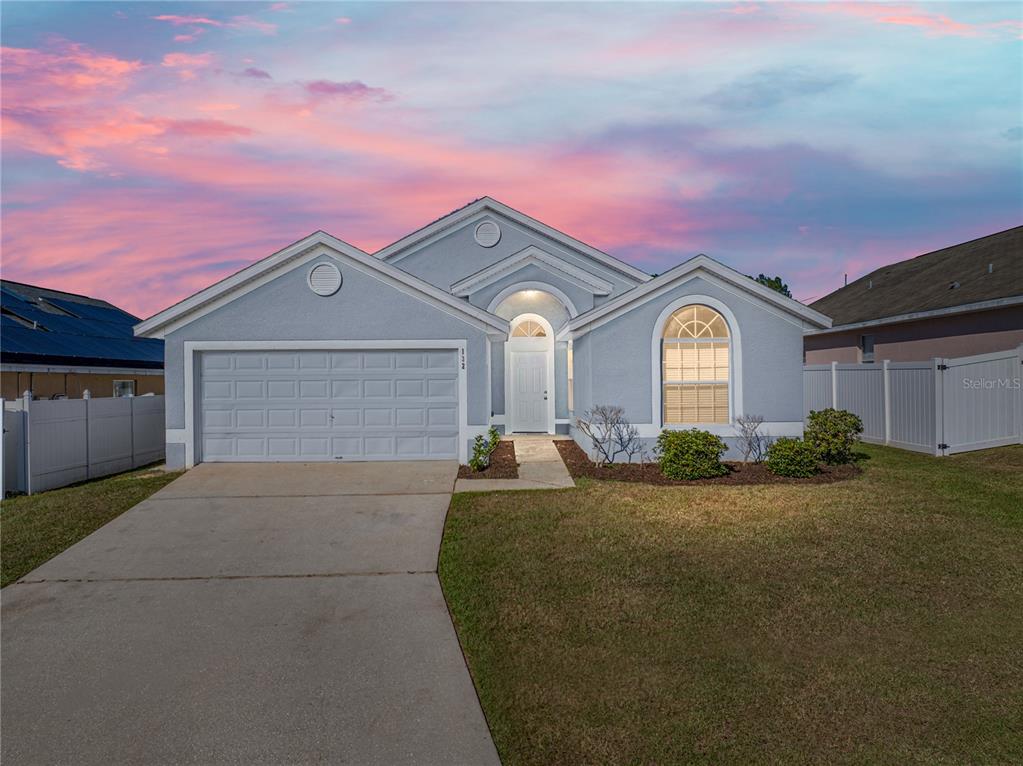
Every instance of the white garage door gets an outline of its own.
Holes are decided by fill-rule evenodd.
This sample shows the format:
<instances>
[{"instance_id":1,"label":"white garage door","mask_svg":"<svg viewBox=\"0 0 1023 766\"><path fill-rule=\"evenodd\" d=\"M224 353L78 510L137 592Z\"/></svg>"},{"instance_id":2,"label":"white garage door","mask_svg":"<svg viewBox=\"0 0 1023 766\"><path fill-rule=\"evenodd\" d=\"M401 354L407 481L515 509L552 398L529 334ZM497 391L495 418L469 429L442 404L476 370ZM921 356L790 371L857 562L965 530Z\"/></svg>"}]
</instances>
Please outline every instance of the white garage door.
<instances>
[{"instance_id":1,"label":"white garage door","mask_svg":"<svg viewBox=\"0 0 1023 766\"><path fill-rule=\"evenodd\" d=\"M450 459L458 458L458 359L456 350L345 350L341 351L252 351L206 352L201 353L201 461L274 461Z\"/></svg>"}]
</instances>

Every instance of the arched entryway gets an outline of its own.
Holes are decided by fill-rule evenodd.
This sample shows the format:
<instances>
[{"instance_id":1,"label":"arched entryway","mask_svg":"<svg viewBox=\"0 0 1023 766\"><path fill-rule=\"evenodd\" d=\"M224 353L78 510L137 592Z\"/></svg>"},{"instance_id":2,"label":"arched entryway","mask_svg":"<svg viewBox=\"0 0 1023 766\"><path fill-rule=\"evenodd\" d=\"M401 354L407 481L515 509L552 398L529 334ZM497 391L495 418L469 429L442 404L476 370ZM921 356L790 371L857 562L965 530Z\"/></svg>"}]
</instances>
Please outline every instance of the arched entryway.
<instances>
[{"instance_id":1,"label":"arched entryway","mask_svg":"<svg viewBox=\"0 0 1023 766\"><path fill-rule=\"evenodd\" d=\"M566 370L566 344L562 343L559 350L555 337L557 332L577 311L567 298L552 289L548 290L529 284L502 291L489 308L494 313L509 321L510 328L509 337L504 344L503 371L504 424L506 433L556 433L559 396L562 410L566 408L567 381ZM569 412L563 411L560 416L566 420Z\"/></svg>"}]
</instances>

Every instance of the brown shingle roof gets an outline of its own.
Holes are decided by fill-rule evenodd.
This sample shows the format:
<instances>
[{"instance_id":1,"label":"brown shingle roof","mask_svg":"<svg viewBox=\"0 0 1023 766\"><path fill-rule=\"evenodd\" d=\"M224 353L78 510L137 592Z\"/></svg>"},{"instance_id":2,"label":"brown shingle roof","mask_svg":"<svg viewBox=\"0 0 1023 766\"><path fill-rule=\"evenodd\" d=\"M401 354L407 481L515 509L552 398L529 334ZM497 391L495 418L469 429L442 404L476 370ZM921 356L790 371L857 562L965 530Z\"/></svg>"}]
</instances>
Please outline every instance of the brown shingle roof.
<instances>
[{"instance_id":1,"label":"brown shingle roof","mask_svg":"<svg viewBox=\"0 0 1023 766\"><path fill-rule=\"evenodd\" d=\"M1023 296L1023 225L1011 229L882 267L811 304L812 308L831 317L836 326L1011 297Z\"/></svg>"}]
</instances>

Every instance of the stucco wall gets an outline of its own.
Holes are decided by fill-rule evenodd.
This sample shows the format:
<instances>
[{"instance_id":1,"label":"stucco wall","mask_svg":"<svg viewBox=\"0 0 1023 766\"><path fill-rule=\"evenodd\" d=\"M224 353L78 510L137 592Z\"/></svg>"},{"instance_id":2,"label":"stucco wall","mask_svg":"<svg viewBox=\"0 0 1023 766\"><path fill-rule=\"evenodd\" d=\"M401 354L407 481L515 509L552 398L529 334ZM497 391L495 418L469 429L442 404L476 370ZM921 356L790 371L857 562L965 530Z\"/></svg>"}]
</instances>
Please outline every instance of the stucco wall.
<instances>
[{"instance_id":1,"label":"stucco wall","mask_svg":"<svg viewBox=\"0 0 1023 766\"><path fill-rule=\"evenodd\" d=\"M638 283L634 279L558 244L552 240L504 218L489 214L474 217L412 253L389 262L447 291L452 284L532 245L540 248L576 266L587 270L614 284L613 294L618 294ZM483 220L495 220L502 229L501 240L493 247L485 248L476 243L474 236L476 226Z\"/></svg>"},{"instance_id":2,"label":"stucco wall","mask_svg":"<svg viewBox=\"0 0 1023 766\"><path fill-rule=\"evenodd\" d=\"M468 390L468 421L470 425L486 425L488 421L487 396L486 335L483 331L449 313L383 282L379 278L352 265L340 264L344 282L339 292L329 298L312 294L306 281L308 271L318 262L332 260L327 256L322 256L281 276L170 334L165 339L166 422L169 429L185 428L183 343L187 340L290 340L417 340L438 339L465 340Z\"/></svg>"},{"instance_id":3,"label":"stucco wall","mask_svg":"<svg viewBox=\"0 0 1023 766\"><path fill-rule=\"evenodd\" d=\"M475 292L469 296L470 303L487 311L494 299L506 289L522 283L528 283L552 286L563 293L571 303L577 315L594 307L594 297L592 293L533 264L530 264L508 274L493 283ZM518 313L531 310L548 318L557 330L570 315L569 310L558 310L551 317L543 310L531 309L523 305ZM551 306L560 309L564 304L562 300L551 293L553 300ZM512 305L506 297L499 306L504 307ZM541 308L543 301L537 301ZM511 317L498 312L500 316ZM544 289L534 287L526 289ZM512 311L510 307L504 311Z\"/></svg>"},{"instance_id":4,"label":"stucco wall","mask_svg":"<svg viewBox=\"0 0 1023 766\"><path fill-rule=\"evenodd\" d=\"M657 425L652 420L652 340L659 315L669 304L687 296L704 295L724 303L735 316L739 328L730 328L733 338L732 354L741 353L742 381L742 411L734 414L757 414L772 422L802 421L802 328L799 321L765 306L752 296L748 298L720 287L702 278L696 278L638 306L575 340L575 402L577 415L594 404L614 404L624 407L627 416L633 423Z\"/></svg>"},{"instance_id":5,"label":"stucco wall","mask_svg":"<svg viewBox=\"0 0 1023 766\"><path fill-rule=\"evenodd\" d=\"M805 336L806 364L857 363L861 361L860 335L873 333L875 341L874 361L922 361L937 357L952 358L1014 349L1023 343L1023 307L1017 306L1002 309L881 326L850 331Z\"/></svg>"}]
</instances>

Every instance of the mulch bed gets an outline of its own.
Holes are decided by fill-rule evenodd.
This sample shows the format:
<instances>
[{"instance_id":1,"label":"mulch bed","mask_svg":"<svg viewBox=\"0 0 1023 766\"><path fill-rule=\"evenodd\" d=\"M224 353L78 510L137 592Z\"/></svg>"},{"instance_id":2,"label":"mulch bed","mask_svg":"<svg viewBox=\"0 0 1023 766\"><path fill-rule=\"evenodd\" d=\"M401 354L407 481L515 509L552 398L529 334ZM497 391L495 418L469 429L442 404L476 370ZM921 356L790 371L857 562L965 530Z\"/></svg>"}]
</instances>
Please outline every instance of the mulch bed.
<instances>
[{"instance_id":1,"label":"mulch bed","mask_svg":"<svg viewBox=\"0 0 1023 766\"><path fill-rule=\"evenodd\" d=\"M766 465L740 462L724 462L730 473L719 477L695 480L676 480L664 476L656 462L644 464L617 464L610 466L597 466L576 442L569 440L557 440L555 444L573 479L583 478L664 485L695 485L714 484L737 485L778 484L826 484L849 479L861 474L861 469L856 465L822 466L821 473L809 478L793 478L777 476L768 471Z\"/></svg>"},{"instance_id":2,"label":"mulch bed","mask_svg":"<svg viewBox=\"0 0 1023 766\"><path fill-rule=\"evenodd\" d=\"M489 466L482 471L477 472L467 465L459 465L458 478L467 479L518 479L518 468L513 441L501 440L492 455Z\"/></svg>"}]
</instances>

